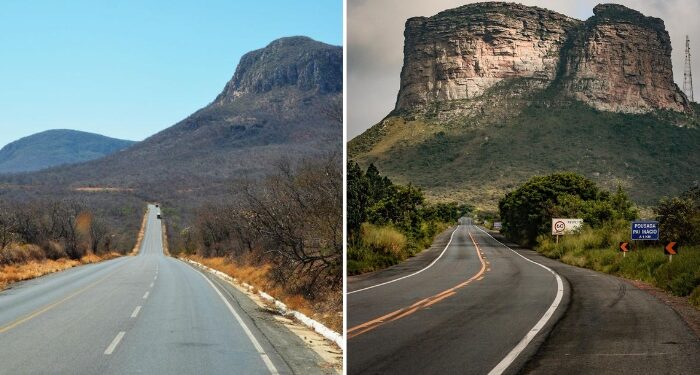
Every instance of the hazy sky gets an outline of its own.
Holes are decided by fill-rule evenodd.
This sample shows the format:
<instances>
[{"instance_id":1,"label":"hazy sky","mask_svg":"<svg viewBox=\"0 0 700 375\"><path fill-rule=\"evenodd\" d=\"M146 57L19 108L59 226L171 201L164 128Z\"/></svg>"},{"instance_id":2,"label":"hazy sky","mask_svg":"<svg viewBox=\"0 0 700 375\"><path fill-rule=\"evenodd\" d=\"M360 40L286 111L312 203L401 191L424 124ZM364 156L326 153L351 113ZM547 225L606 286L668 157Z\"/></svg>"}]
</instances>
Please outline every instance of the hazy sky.
<instances>
[{"instance_id":1,"label":"hazy sky","mask_svg":"<svg viewBox=\"0 0 700 375\"><path fill-rule=\"evenodd\" d=\"M398 91L403 57L403 32L406 19L415 16L431 16L443 10L478 1L464 0L347 0L347 39L348 139L352 138L379 121L393 109ZM685 34L690 36L696 87L695 91L696 99L700 96L700 23L697 18L700 13L700 0L617 0L616 2L637 10L648 16L660 17L664 20L672 41L674 76L676 83L682 88L683 77ZM602 0L523 0L518 3L543 7L579 19L584 20L593 15L592 8Z\"/></svg>"},{"instance_id":2,"label":"hazy sky","mask_svg":"<svg viewBox=\"0 0 700 375\"><path fill-rule=\"evenodd\" d=\"M48 129L64 128L88 131L125 139L140 140L172 125L213 100L231 77L240 58L246 52L263 47L273 40L284 36L305 35L330 44L341 45L343 36L343 0L270 0L242 1L220 0L106 1L0 0L0 147L18 138Z\"/></svg>"}]
</instances>

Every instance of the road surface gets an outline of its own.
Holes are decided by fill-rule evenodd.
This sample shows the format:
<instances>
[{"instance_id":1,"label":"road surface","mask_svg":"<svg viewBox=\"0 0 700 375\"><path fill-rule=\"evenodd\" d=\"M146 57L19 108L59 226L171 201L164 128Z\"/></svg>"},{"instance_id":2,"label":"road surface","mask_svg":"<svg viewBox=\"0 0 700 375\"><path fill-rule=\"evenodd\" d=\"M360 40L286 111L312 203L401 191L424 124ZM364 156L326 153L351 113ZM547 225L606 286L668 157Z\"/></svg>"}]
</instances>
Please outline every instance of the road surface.
<instances>
[{"instance_id":1,"label":"road surface","mask_svg":"<svg viewBox=\"0 0 700 375\"><path fill-rule=\"evenodd\" d=\"M159 208L149 205L147 228L139 255L79 267L18 284L0 294L0 374L217 374L324 373L318 366L320 359L297 337L270 318L256 316L262 314L244 295L210 275L206 276L183 262L163 255L160 222L156 217Z\"/></svg>"},{"instance_id":2,"label":"road surface","mask_svg":"<svg viewBox=\"0 0 700 375\"><path fill-rule=\"evenodd\" d=\"M562 264L522 249L511 250L482 229L465 223L439 237L432 248L401 264L382 271L350 278L348 282L348 374L439 374L443 373L482 374L515 373L519 372L548 374L648 373L650 369L663 373L693 373L698 368L698 340L673 311L645 293L634 288L620 279ZM628 323L620 324L625 314L629 317ZM627 293L620 291L620 284L626 285Z\"/></svg>"}]
</instances>

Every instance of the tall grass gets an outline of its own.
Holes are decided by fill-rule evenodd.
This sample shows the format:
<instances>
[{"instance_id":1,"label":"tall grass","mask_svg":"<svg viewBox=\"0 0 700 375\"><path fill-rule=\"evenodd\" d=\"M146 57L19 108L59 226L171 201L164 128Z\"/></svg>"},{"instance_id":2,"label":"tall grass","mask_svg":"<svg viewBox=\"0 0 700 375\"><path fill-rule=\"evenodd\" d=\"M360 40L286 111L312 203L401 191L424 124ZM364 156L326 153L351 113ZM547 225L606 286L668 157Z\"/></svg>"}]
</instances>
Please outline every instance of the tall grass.
<instances>
[{"instance_id":1,"label":"tall grass","mask_svg":"<svg viewBox=\"0 0 700 375\"><path fill-rule=\"evenodd\" d=\"M419 234L411 237L390 226L380 226L364 222L361 227L359 243L348 245L347 252L348 275L351 275L374 271L394 265L415 255L431 245L436 235L449 228L450 224L432 221L422 222Z\"/></svg>"},{"instance_id":2,"label":"tall grass","mask_svg":"<svg viewBox=\"0 0 700 375\"><path fill-rule=\"evenodd\" d=\"M662 243L655 242L639 243L637 249L629 252L624 256L619 250L619 242L629 242L629 224L623 221L609 224L600 229L585 228L578 234L560 237L558 245L551 236L543 235L538 238L536 250L547 257L560 260L565 263L631 279L644 281L678 296L688 296L691 303L700 309L700 246L683 246L678 254L669 262L668 256L664 255Z\"/></svg>"}]
</instances>

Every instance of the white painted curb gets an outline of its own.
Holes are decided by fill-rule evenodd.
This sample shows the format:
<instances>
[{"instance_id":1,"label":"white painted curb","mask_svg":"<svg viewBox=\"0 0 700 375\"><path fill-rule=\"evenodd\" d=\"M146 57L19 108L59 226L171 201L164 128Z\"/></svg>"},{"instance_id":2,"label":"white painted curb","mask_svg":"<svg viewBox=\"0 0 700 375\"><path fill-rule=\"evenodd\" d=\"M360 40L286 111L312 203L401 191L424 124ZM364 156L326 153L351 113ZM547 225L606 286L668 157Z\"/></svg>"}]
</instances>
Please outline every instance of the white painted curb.
<instances>
[{"instance_id":1,"label":"white painted curb","mask_svg":"<svg viewBox=\"0 0 700 375\"><path fill-rule=\"evenodd\" d=\"M303 324L339 346L345 352L345 344L343 336L320 323L297 311L289 309L285 304L266 293L259 290L258 293L261 298L273 304L282 315L291 315ZM195 266L205 270L227 281L240 284L251 292L255 288L247 283L241 282L220 271L213 269L195 261L185 258L179 258Z\"/></svg>"}]
</instances>

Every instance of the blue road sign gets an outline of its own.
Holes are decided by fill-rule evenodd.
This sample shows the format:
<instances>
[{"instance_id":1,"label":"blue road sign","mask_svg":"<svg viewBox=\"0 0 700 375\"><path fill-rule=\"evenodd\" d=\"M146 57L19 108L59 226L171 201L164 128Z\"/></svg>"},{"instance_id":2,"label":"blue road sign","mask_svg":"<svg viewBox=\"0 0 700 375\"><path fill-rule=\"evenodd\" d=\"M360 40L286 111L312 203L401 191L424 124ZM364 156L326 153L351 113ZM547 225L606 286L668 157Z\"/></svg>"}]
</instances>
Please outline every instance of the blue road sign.
<instances>
[{"instance_id":1,"label":"blue road sign","mask_svg":"<svg viewBox=\"0 0 700 375\"><path fill-rule=\"evenodd\" d=\"M633 221L631 225L631 240L659 240L659 225L658 221Z\"/></svg>"}]
</instances>

